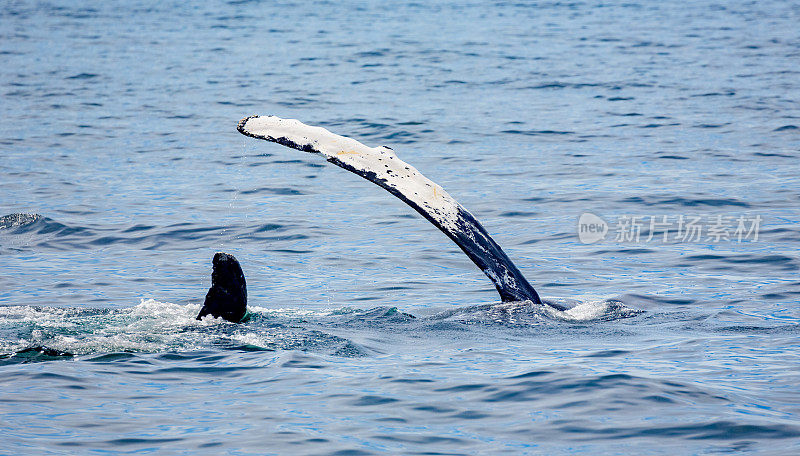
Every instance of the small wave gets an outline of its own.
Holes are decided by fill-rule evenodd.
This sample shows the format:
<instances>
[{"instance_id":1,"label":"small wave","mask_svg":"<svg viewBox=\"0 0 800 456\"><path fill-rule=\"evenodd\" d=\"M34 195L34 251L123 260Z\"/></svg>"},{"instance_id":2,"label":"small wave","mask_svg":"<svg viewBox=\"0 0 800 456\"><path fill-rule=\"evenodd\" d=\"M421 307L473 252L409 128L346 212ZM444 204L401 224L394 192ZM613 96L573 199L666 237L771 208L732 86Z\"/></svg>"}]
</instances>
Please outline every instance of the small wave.
<instances>
[{"instance_id":1,"label":"small wave","mask_svg":"<svg viewBox=\"0 0 800 456\"><path fill-rule=\"evenodd\" d=\"M704 197L696 198L675 196L663 195L651 195L649 196L641 196L627 197L620 200L621 203L634 203L652 207L657 206L674 207L672 206L689 207L750 207L750 203L735 198L711 197Z\"/></svg>"},{"instance_id":2,"label":"small wave","mask_svg":"<svg viewBox=\"0 0 800 456\"><path fill-rule=\"evenodd\" d=\"M457 321L462 323L509 326L527 326L540 324L550 321L557 321L574 323L578 322L609 321L633 317L643 312L626 306L620 301L612 299L583 301L579 300L562 298L543 299L543 304L535 304L529 301L520 301L472 306L445 311L431 317L432 320L440 320Z\"/></svg>"},{"instance_id":3,"label":"small wave","mask_svg":"<svg viewBox=\"0 0 800 456\"><path fill-rule=\"evenodd\" d=\"M7 229L20 227L32 224L43 218L40 214L13 213L0 217L0 229Z\"/></svg>"},{"instance_id":4,"label":"small wave","mask_svg":"<svg viewBox=\"0 0 800 456\"><path fill-rule=\"evenodd\" d=\"M15 353L0 353L0 365L5 364L23 364L27 363L67 359L74 357L74 354L43 346L33 346L20 350Z\"/></svg>"},{"instance_id":5,"label":"small wave","mask_svg":"<svg viewBox=\"0 0 800 456\"><path fill-rule=\"evenodd\" d=\"M523 135L530 136L555 135L567 135L574 134L574 131L543 130L516 130L513 129L509 130L504 130L500 133Z\"/></svg>"},{"instance_id":6,"label":"small wave","mask_svg":"<svg viewBox=\"0 0 800 456\"><path fill-rule=\"evenodd\" d=\"M58 248L49 244L54 239L59 239L60 243L76 247L88 238L94 237L96 233L88 228L79 226L69 226L38 214L15 213L0 217L0 234L3 238L2 246L13 250L33 246Z\"/></svg>"},{"instance_id":7,"label":"small wave","mask_svg":"<svg viewBox=\"0 0 800 456\"><path fill-rule=\"evenodd\" d=\"M65 79L79 80L82 79L90 79L98 77L98 75L97 74L87 73L81 73L66 77Z\"/></svg>"},{"instance_id":8,"label":"small wave","mask_svg":"<svg viewBox=\"0 0 800 456\"><path fill-rule=\"evenodd\" d=\"M186 242L194 242L198 245L207 246L209 242L219 241L220 232L238 240L265 241L306 239L308 235L298 232L282 235L275 235L275 233L294 229L294 226L271 224L255 224L206 225L183 222L160 226L139 224L129 225L99 225L83 226L70 222L63 223L38 214L15 213L0 217L0 250L23 250L27 249L67 251L72 250L89 250L121 244L128 246L139 246L144 249L164 248L168 246ZM291 193L291 189L257 189L253 192Z\"/></svg>"}]
</instances>

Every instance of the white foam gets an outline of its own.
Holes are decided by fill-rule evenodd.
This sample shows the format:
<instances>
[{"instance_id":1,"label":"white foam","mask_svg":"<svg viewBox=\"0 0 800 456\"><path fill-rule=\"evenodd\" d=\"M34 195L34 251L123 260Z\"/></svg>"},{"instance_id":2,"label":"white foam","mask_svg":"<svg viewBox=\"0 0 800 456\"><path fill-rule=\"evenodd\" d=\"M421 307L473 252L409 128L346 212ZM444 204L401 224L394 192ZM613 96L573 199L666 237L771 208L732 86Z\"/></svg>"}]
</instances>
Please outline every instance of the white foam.
<instances>
[{"instance_id":1,"label":"white foam","mask_svg":"<svg viewBox=\"0 0 800 456\"><path fill-rule=\"evenodd\" d=\"M605 317L609 309L608 301L586 301L562 312L562 315L564 319L575 321L587 321L599 319Z\"/></svg>"},{"instance_id":2,"label":"white foam","mask_svg":"<svg viewBox=\"0 0 800 456\"><path fill-rule=\"evenodd\" d=\"M557 303L570 307L565 310L559 310L549 305L545 306L545 313L551 318L558 320L569 322L586 322L602 320L611 320L630 317L638 315L641 311L627 307L620 301L613 299L592 298L576 299L550 298L546 298L542 301Z\"/></svg>"},{"instance_id":3,"label":"white foam","mask_svg":"<svg viewBox=\"0 0 800 456\"><path fill-rule=\"evenodd\" d=\"M38 345L77 354L122 351L157 352L167 350L182 350L198 348L207 345L208 336L198 331L187 331L188 328L220 324L216 321L196 321L195 316L199 310L199 305L180 305L143 298L139 304L133 307L119 310L87 309L17 306L0 307L0 350L7 353ZM23 334L26 327L30 330L30 334Z\"/></svg>"},{"instance_id":4,"label":"white foam","mask_svg":"<svg viewBox=\"0 0 800 456\"><path fill-rule=\"evenodd\" d=\"M0 307L0 354L11 354L32 346L42 346L79 355L84 354L120 352L146 352L150 353L204 349L223 343L235 342L265 348L278 347L296 347L313 342L313 338L294 327L250 325L238 325L209 315L198 322L196 316L200 308L199 304L182 305L150 299L141 299L140 303L132 307L120 309L95 309L13 306ZM286 309L273 309L251 306L249 312L269 319L276 318L285 323L299 322L305 319L332 314L330 310Z\"/></svg>"}]
</instances>

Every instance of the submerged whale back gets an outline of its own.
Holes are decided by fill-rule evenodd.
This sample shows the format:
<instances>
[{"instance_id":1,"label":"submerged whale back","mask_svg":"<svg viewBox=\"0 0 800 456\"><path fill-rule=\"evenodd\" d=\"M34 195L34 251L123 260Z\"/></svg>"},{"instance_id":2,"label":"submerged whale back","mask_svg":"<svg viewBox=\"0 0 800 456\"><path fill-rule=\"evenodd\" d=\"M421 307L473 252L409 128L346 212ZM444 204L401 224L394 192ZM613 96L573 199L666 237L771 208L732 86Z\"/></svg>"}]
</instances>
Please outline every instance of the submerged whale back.
<instances>
[{"instance_id":1,"label":"submerged whale back","mask_svg":"<svg viewBox=\"0 0 800 456\"><path fill-rule=\"evenodd\" d=\"M297 120L274 117L250 116L239 122L238 129L244 135L273 142L302 151L321 154L330 162L356 174L382 187L413 208L453 240L465 253L494 283L503 301L520 301L527 300L540 303L540 298L518 269L478 221L440 186L427 178L412 166L399 159L391 148L383 147L371 148L353 139L334 134L324 128L309 126Z\"/></svg>"}]
</instances>

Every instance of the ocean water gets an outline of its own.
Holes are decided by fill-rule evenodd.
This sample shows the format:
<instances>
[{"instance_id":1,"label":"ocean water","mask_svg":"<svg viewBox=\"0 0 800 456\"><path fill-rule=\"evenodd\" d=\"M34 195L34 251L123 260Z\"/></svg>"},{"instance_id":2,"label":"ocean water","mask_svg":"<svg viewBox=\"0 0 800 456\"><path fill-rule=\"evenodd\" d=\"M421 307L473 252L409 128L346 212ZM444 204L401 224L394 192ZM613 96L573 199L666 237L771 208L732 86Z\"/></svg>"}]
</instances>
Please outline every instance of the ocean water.
<instances>
[{"instance_id":1,"label":"ocean water","mask_svg":"<svg viewBox=\"0 0 800 456\"><path fill-rule=\"evenodd\" d=\"M792 2L296 2L10 2L0 8L0 451L6 454L701 454L734 453L795 454L800 450L800 165L800 6ZM527 303L500 304L491 282L440 232L387 192L315 156L239 135L237 120L254 113L296 118L372 145L388 145L472 211L542 295L571 309L565 313ZM247 276L251 319L242 325L194 319L210 283L211 259L216 250L236 255ZM582 214L607 232L597 243L583 243L578 221Z\"/></svg>"}]
</instances>

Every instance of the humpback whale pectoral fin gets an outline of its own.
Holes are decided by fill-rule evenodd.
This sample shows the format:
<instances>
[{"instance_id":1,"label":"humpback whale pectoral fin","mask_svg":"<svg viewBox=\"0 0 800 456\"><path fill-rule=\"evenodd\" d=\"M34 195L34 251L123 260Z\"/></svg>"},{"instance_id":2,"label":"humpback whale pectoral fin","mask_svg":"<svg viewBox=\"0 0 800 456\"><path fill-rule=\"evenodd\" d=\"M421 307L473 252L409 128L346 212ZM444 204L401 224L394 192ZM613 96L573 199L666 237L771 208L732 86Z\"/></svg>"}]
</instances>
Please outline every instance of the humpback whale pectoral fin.
<instances>
[{"instance_id":1,"label":"humpback whale pectoral fin","mask_svg":"<svg viewBox=\"0 0 800 456\"><path fill-rule=\"evenodd\" d=\"M238 131L247 136L273 142L302 151L320 154L328 161L360 176L383 188L413 208L455 242L464 252L494 283L503 301L531 301L538 304L541 300L536 292L513 263L477 220L440 186L427 178L412 166L399 159L391 148L384 146L371 148L353 139L334 134L324 128L310 126L293 119L283 119L273 116L251 116L239 121Z\"/></svg>"},{"instance_id":2,"label":"humpback whale pectoral fin","mask_svg":"<svg viewBox=\"0 0 800 456\"><path fill-rule=\"evenodd\" d=\"M230 322L239 323L245 318L247 311L247 297L246 284L243 272L239 263L234 256L219 251L213 258L212 284L206 296L203 306L196 318L199 320L208 315L218 318L222 318Z\"/></svg>"}]
</instances>

